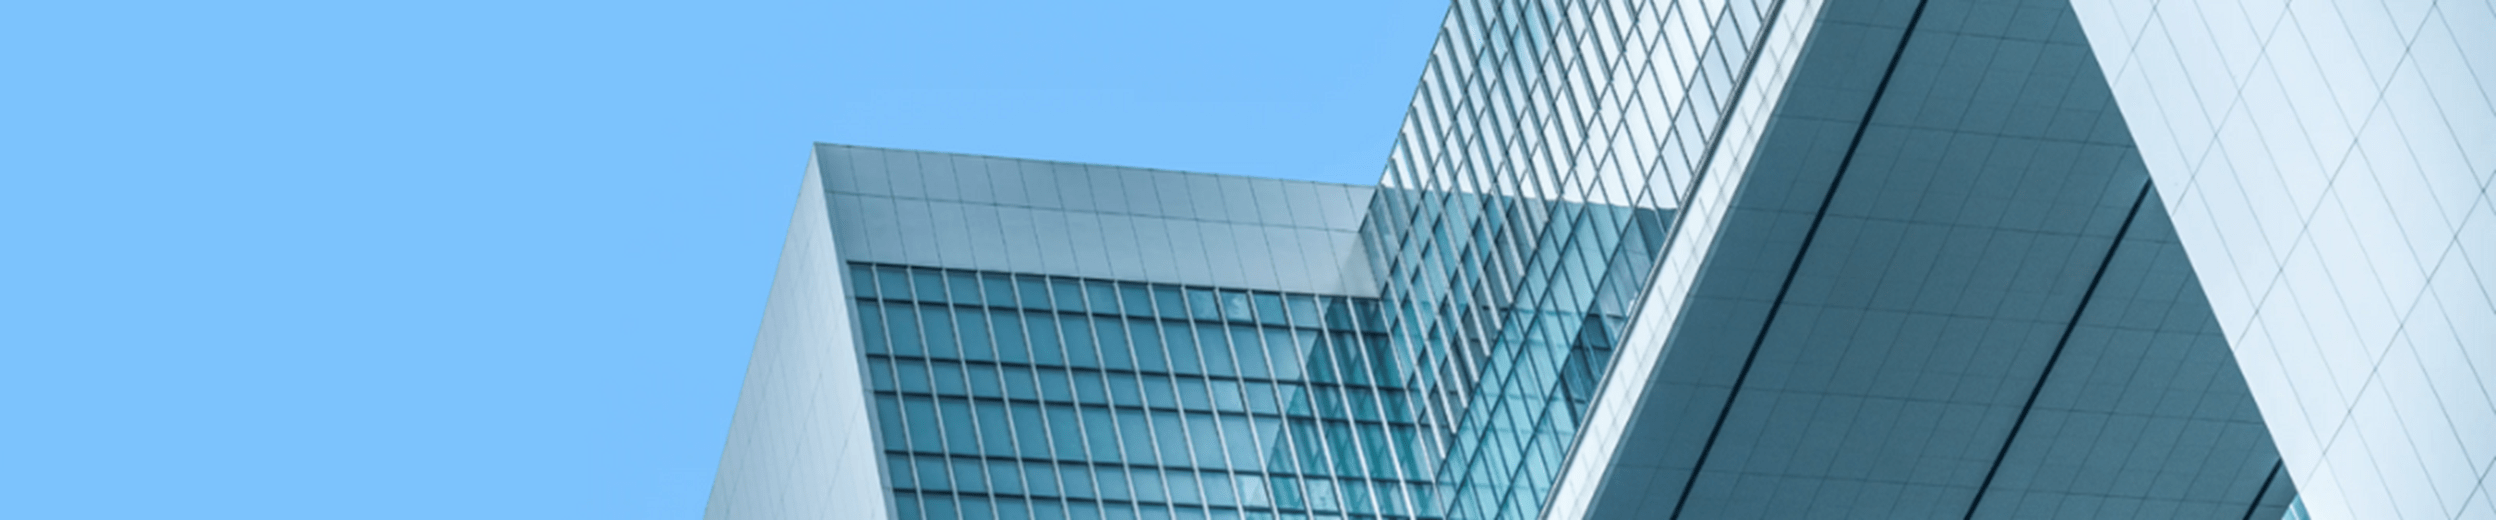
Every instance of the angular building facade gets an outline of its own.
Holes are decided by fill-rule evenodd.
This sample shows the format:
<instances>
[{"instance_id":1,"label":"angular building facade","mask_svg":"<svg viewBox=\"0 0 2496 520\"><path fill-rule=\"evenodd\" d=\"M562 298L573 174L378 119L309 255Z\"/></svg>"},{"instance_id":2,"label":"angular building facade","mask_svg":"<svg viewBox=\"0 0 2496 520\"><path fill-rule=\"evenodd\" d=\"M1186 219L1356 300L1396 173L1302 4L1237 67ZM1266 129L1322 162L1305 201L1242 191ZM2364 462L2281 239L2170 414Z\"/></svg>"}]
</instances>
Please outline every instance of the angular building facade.
<instances>
[{"instance_id":1,"label":"angular building facade","mask_svg":"<svg viewBox=\"0 0 2496 520\"><path fill-rule=\"evenodd\" d=\"M2496 270L2496 209L2486 205L2496 133L2491 5L2290 2L2287 8L2082 0L1459 0L1452 5L1376 188L838 145L815 146L706 518L1220 519L1825 518L2495 518L2496 412L2480 374L2496 374Z\"/></svg>"}]
</instances>

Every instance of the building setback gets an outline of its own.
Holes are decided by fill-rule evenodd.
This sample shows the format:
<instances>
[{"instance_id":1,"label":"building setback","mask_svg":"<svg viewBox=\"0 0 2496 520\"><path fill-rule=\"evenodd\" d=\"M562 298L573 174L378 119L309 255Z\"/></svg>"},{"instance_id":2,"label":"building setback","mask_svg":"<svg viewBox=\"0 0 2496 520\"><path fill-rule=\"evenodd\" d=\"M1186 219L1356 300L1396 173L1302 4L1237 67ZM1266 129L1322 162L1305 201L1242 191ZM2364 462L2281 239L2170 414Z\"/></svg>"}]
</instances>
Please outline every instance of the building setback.
<instances>
[{"instance_id":1,"label":"building setback","mask_svg":"<svg viewBox=\"0 0 2496 520\"><path fill-rule=\"evenodd\" d=\"M706 516L715 520L822 518L1067 519L2006 518L2495 518L2496 408L2481 374L2496 374L2496 243L2496 154L2496 5L2296 1L2283 8L2089 0L1455 1L1376 187L822 144L815 146Z\"/></svg>"}]
</instances>

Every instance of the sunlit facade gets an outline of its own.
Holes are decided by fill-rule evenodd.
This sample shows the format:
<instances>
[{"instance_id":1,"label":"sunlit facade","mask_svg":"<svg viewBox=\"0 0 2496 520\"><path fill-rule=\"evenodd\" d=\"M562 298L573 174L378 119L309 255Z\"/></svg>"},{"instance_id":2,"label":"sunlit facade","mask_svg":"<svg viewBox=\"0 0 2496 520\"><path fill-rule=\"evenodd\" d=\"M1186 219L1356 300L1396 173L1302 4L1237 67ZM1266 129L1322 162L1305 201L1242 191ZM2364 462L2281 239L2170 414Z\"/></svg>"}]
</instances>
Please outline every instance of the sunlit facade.
<instances>
[{"instance_id":1,"label":"sunlit facade","mask_svg":"<svg viewBox=\"0 0 2496 520\"><path fill-rule=\"evenodd\" d=\"M1178 519L1889 518L2496 518L2487 487L2496 452L2496 411L2478 374L2496 374L2496 309L2475 267L2496 256L2486 145L2496 141L2487 77L2496 19L2487 6L2300 3L2284 10L2077 0L1455 1L1450 8L1376 187L836 145L816 145L706 518Z\"/></svg>"}]
</instances>

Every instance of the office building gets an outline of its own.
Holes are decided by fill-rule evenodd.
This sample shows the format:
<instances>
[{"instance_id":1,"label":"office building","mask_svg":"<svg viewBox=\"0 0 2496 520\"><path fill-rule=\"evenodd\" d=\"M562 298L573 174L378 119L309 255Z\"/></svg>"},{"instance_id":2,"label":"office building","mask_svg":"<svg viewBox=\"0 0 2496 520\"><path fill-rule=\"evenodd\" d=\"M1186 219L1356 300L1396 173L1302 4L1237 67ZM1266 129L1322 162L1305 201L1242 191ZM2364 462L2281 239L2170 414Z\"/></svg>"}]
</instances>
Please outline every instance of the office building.
<instances>
[{"instance_id":1,"label":"office building","mask_svg":"<svg viewBox=\"0 0 2496 520\"><path fill-rule=\"evenodd\" d=\"M1375 188L837 145L815 146L706 518L1308 519L1327 518L2495 518L2496 411L2478 374L2496 374L2496 311L2480 269L2496 252L2487 189L2496 168L2491 6L2294 2L2288 7L2045 0L1709 0L1453 3Z\"/></svg>"}]
</instances>

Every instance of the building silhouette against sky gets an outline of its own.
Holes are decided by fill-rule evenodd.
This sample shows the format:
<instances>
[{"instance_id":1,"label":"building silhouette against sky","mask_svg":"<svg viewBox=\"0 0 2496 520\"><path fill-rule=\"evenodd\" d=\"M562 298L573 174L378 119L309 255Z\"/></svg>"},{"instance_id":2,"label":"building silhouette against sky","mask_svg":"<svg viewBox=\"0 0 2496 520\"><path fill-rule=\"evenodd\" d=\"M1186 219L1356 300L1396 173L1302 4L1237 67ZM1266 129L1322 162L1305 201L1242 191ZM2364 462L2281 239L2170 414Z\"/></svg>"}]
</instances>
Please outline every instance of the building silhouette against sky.
<instances>
[{"instance_id":1,"label":"building silhouette against sky","mask_svg":"<svg viewBox=\"0 0 2496 520\"><path fill-rule=\"evenodd\" d=\"M2485 2L2134 2L2103 0L1714 0L1458 2L1451 7L1377 187L821 144L814 149L706 518L1056 519L1591 518L2496 518L2496 302L2496 101L2496 5Z\"/></svg>"}]
</instances>

